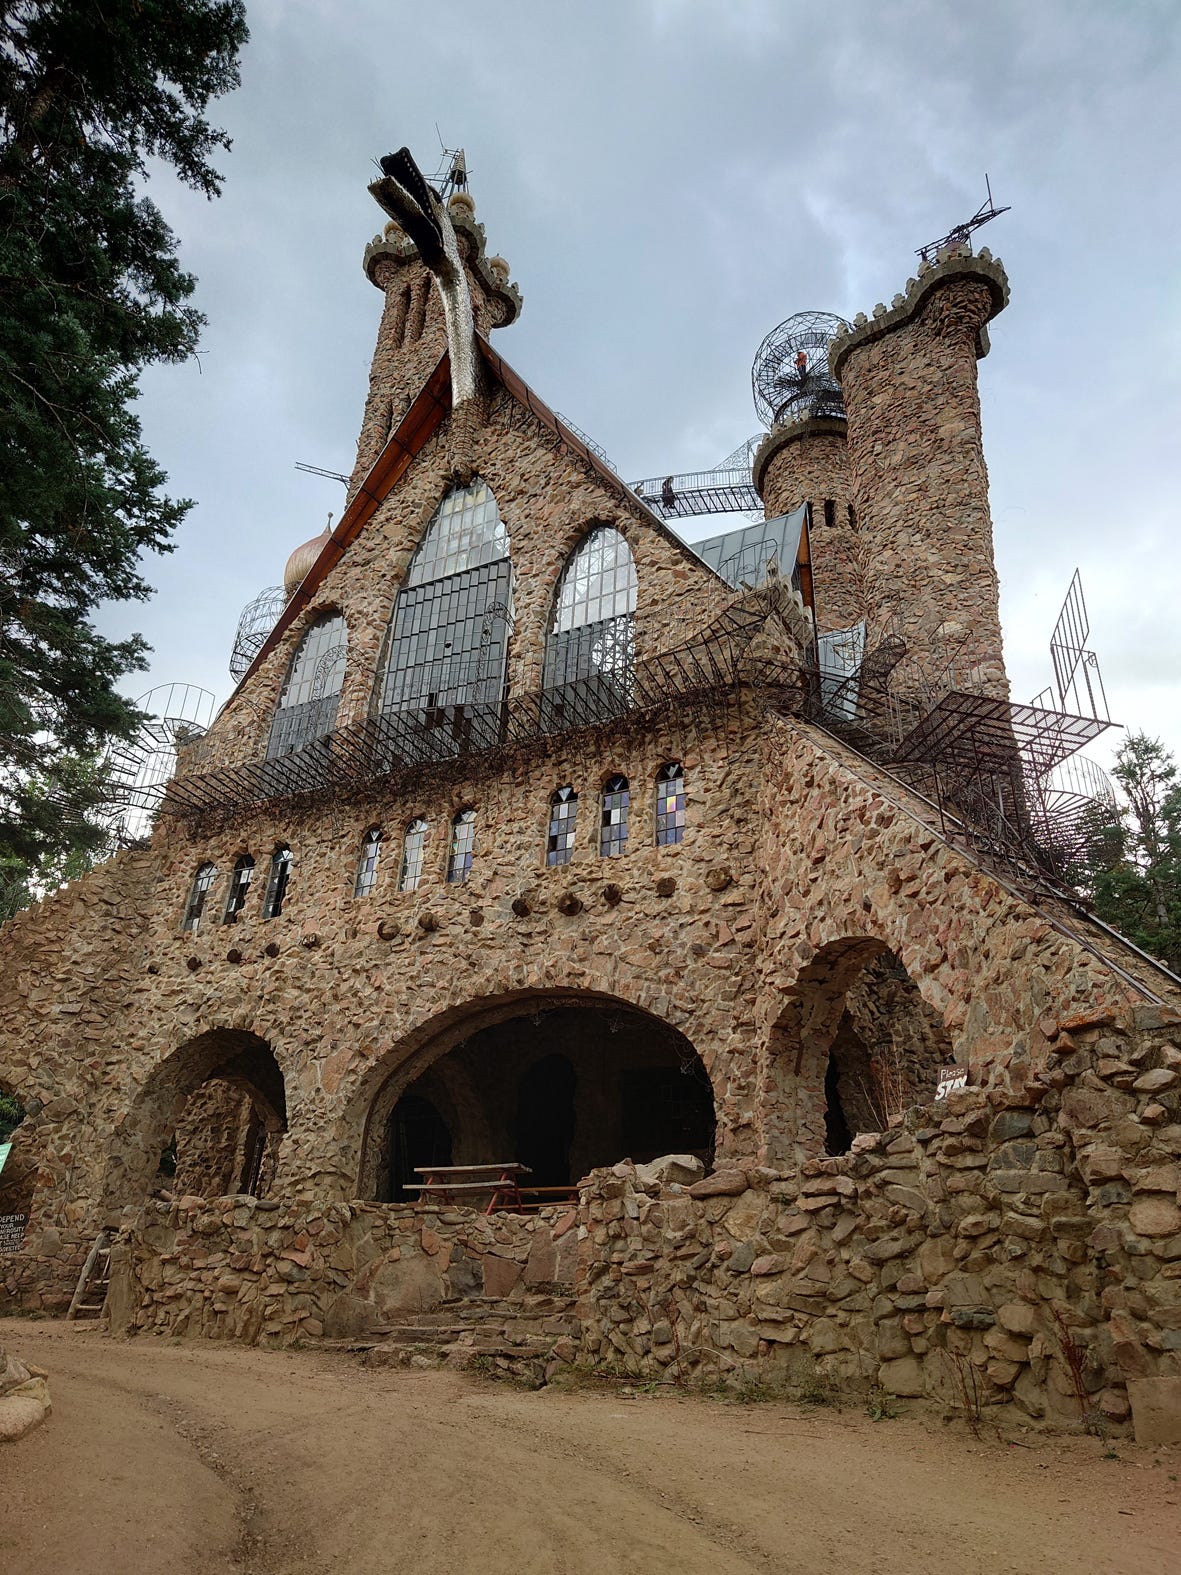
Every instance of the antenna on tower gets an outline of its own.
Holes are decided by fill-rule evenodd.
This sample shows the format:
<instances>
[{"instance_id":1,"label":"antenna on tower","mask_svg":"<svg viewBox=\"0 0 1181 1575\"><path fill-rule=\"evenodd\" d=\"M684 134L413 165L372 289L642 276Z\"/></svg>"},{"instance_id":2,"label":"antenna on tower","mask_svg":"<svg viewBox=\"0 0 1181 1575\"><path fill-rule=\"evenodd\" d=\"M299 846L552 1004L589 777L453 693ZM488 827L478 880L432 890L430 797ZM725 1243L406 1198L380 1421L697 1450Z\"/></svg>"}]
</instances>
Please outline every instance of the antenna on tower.
<instances>
[{"instance_id":1,"label":"antenna on tower","mask_svg":"<svg viewBox=\"0 0 1181 1575\"><path fill-rule=\"evenodd\" d=\"M440 144L440 164L428 181L437 191L444 203L450 195L457 191L467 191L469 178L465 150L461 148L450 149L445 146L437 122L435 128Z\"/></svg>"},{"instance_id":2,"label":"antenna on tower","mask_svg":"<svg viewBox=\"0 0 1181 1575\"><path fill-rule=\"evenodd\" d=\"M350 477L342 473L301 462L296 462L295 467L298 472L336 480L347 486Z\"/></svg>"},{"instance_id":3,"label":"antenna on tower","mask_svg":"<svg viewBox=\"0 0 1181 1575\"><path fill-rule=\"evenodd\" d=\"M1010 206L997 207L992 196L989 175L985 174L987 198L969 219L955 226L943 237L917 249L916 253L923 262L932 262L941 251L950 246L970 245L972 233L981 226L1010 210Z\"/></svg>"}]
</instances>

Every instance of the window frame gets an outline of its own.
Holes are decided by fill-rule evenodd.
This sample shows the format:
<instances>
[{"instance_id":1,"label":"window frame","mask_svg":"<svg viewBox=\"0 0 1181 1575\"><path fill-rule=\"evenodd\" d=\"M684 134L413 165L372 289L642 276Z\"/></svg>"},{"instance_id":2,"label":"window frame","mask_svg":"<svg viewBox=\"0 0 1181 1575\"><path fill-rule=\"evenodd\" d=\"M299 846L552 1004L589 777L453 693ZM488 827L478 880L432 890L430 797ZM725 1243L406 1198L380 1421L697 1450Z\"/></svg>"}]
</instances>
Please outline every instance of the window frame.
<instances>
[{"instance_id":1,"label":"window frame","mask_svg":"<svg viewBox=\"0 0 1181 1575\"><path fill-rule=\"evenodd\" d=\"M554 790L550 797L546 850L546 868L563 867L571 862L576 850L577 823L579 795L571 783ZM558 810L563 810L568 807L568 813L558 814Z\"/></svg>"},{"instance_id":2,"label":"window frame","mask_svg":"<svg viewBox=\"0 0 1181 1575\"><path fill-rule=\"evenodd\" d=\"M348 668L348 624L343 611L322 610L304 629L290 659L274 710L267 742L266 759L278 759L297 752L325 738L334 730ZM339 638L331 640L332 626L339 626Z\"/></svg>"},{"instance_id":3,"label":"window frame","mask_svg":"<svg viewBox=\"0 0 1181 1575\"><path fill-rule=\"evenodd\" d=\"M263 921L270 921L282 915L287 901L293 864L293 854L289 845L278 844L271 857L267 886L263 902L262 915Z\"/></svg>"},{"instance_id":4,"label":"window frame","mask_svg":"<svg viewBox=\"0 0 1181 1575\"><path fill-rule=\"evenodd\" d=\"M459 885L466 883L470 877L474 860L474 848L476 832L476 810L469 806L456 812L452 819L446 868L446 884Z\"/></svg>"},{"instance_id":5,"label":"window frame","mask_svg":"<svg viewBox=\"0 0 1181 1575\"><path fill-rule=\"evenodd\" d=\"M431 825L425 816L415 816L405 826L402 838L402 848L397 887L399 892L414 892L421 885L426 869L426 848ZM414 873L410 876L411 854L410 840L413 835L418 838L413 850Z\"/></svg>"},{"instance_id":6,"label":"window frame","mask_svg":"<svg viewBox=\"0 0 1181 1575\"><path fill-rule=\"evenodd\" d=\"M380 825L372 824L363 834L360 853L353 884L353 898L362 899L371 895L376 888L381 850L383 841L383 832Z\"/></svg>"},{"instance_id":7,"label":"window frame","mask_svg":"<svg viewBox=\"0 0 1181 1575\"><path fill-rule=\"evenodd\" d=\"M194 934L198 932L208 904L209 893L217 877L216 862L206 859L198 866L192 881L182 917L181 933Z\"/></svg>"},{"instance_id":8,"label":"window frame","mask_svg":"<svg viewBox=\"0 0 1181 1575\"><path fill-rule=\"evenodd\" d=\"M253 881L256 867L255 859L249 853L238 856L231 873L230 881L222 916L222 924L232 924L237 922L248 898Z\"/></svg>"},{"instance_id":9,"label":"window frame","mask_svg":"<svg viewBox=\"0 0 1181 1575\"><path fill-rule=\"evenodd\" d=\"M599 796L599 857L612 858L622 856L627 852L629 837L630 805L630 783L628 777L621 773L613 773L602 785ZM622 803L609 805L608 799L622 799ZM609 835L620 825L623 831L618 835ZM618 813L619 819L607 818Z\"/></svg>"},{"instance_id":10,"label":"window frame","mask_svg":"<svg viewBox=\"0 0 1181 1575\"><path fill-rule=\"evenodd\" d=\"M656 847L680 846L684 839L687 796L685 769L682 761L669 761L660 767L655 777L654 841ZM679 787L673 796L680 803L675 803L670 811L667 807L668 792L666 787L673 782L679 783ZM667 822L670 814L673 818L672 825ZM670 830L676 835L666 835Z\"/></svg>"}]
</instances>

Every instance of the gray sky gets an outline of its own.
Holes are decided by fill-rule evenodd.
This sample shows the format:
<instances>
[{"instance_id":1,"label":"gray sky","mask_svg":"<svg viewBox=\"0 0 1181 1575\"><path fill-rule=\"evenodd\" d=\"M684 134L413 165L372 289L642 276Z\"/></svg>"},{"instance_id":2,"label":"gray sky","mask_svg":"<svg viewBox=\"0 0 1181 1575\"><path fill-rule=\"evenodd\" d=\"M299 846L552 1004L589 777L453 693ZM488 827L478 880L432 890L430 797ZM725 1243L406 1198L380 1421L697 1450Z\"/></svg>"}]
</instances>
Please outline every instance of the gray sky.
<instances>
[{"instance_id":1,"label":"gray sky","mask_svg":"<svg viewBox=\"0 0 1181 1575\"><path fill-rule=\"evenodd\" d=\"M148 561L153 601L111 610L107 632L143 631L154 648L150 672L128 681L128 692L179 679L228 695L227 660L242 604L279 579L287 553L343 508L342 486L296 473L295 461L350 470L382 298L361 274L361 250L383 221L366 190L374 158L406 142L429 171L443 140L466 147L478 215L525 294L523 317L495 343L542 396L600 442L626 479L710 466L758 429L749 390L750 361L765 332L796 311L818 307L850 317L901 290L921 245L972 213L984 197L984 171L1009 212L979 235L1006 263L1013 294L979 370L1006 644L1015 697L1028 699L1050 681L1048 638L1073 570L1080 566L1113 718L1163 737L1181 758L1181 552L1177 542L1181 397L1181 212L1175 179L1181 140L1181 11L1173 0L1039 0L847 0L831 7L786 0L597 0L592 4L464 0L251 0L242 89L213 112L234 138L222 199L210 205L159 177L152 192L175 228L209 322L199 364L156 369L144 380L143 425L175 493L197 499L171 556ZM720 525L704 516L688 534L708 535Z\"/></svg>"}]
</instances>

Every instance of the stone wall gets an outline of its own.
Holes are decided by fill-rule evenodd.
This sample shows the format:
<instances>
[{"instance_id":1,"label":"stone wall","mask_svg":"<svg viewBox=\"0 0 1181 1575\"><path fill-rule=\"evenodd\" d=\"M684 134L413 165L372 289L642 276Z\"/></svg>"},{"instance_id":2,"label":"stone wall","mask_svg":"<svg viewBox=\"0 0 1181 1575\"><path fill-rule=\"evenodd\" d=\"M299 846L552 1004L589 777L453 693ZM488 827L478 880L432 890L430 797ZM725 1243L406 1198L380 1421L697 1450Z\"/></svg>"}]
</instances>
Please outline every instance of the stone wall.
<instances>
[{"instance_id":1,"label":"stone wall","mask_svg":"<svg viewBox=\"0 0 1181 1575\"><path fill-rule=\"evenodd\" d=\"M482 1214L417 1205L337 1204L310 1210L291 1209L276 1202L238 1196L209 1200L189 1196L126 1211L112 1251L112 1277L107 1312L113 1331L223 1338L285 1346L301 1339L359 1337L394 1324L416 1321L458 1300L495 1302L506 1319L522 1313L539 1294L573 1294L578 1236L574 1207L546 1208L530 1216ZM548 1331L554 1338L569 1338L574 1326L566 1319Z\"/></svg>"},{"instance_id":2,"label":"stone wall","mask_svg":"<svg viewBox=\"0 0 1181 1575\"><path fill-rule=\"evenodd\" d=\"M810 417L787 427L775 428L762 443L753 460L753 478L763 500L768 519L790 512L806 502L811 504L811 556L817 624L822 632L850 627L866 615L872 555L853 508L844 419Z\"/></svg>"},{"instance_id":3,"label":"stone wall","mask_svg":"<svg viewBox=\"0 0 1181 1575\"><path fill-rule=\"evenodd\" d=\"M850 331L834 340L829 361L841 384L848 418L848 454L859 529L872 544L873 576L866 608L873 639L893 626L907 642L913 666L936 673L955 655L965 684L971 674L983 690L1007 699L985 461L982 447L976 361L987 350L986 324L1008 301L1005 271L985 251L978 257L955 255L923 269L889 310L881 305L869 321L861 313Z\"/></svg>"},{"instance_id":4,"label":"stone wall","mask_svg":"<svg viewBox=\"0 0 1181 1575\"><path fill-rule=\"evenodd\" d=\"M930 1396L956 1406L1009 1404L1058 1425L1121 1423L1129 1416L1129 1381L1141 1380L1145 1402L1161 1381L1175 1393L1181 1365L1181 1024L1145 1012L1142 1032L1128 1037L1094 1025L1058 1032L1045 1069L989 1089L970 1088L908 1113L904 1129L857 1138L848 1156L806 1162L797 1174L759 1167L724 1169L686 1189L646 1186L628 1164L591 1177L582 1194L587 1229L580 1284L583 1358L647 1376L728 1373L794 1385Z\"/></svg>"}]
</instances>

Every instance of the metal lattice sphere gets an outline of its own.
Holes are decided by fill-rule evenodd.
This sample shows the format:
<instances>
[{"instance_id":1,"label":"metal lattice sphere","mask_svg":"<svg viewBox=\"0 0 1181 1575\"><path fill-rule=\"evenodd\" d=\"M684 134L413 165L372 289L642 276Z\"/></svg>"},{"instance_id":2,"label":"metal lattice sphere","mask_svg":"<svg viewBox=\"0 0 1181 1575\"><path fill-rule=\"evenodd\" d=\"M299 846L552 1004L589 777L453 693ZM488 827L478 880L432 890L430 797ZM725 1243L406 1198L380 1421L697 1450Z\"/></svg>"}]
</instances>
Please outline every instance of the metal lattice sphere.
<instances>
[{"instance_id":1,"label":"metal lattice sphere","mask_svg":"<svg viewBox=\"0 0 1181 1575\"><path fill-rule=\"evenodd\" d=\"M281 587L268 587L252 600L243 611L238 626L229 665L231 676L239 681L248 670L285 607L288 599L287 591Z\"/></svg>"},{"instance_id":2,"label":"metal lattice sphere","mask_svg":"<svg viewBox=\"0 0 1181 1575\"><path fill-rule=\"evenodd\" d=\"M809 416L844 417L845 412L840 389L828 368L828 348L837 334L849 325L833 313L813 311L797 313L770 332L759 347L752 369L752 390L757 413L767 426L785 425Z\"/></svg>"}]
</instances>

